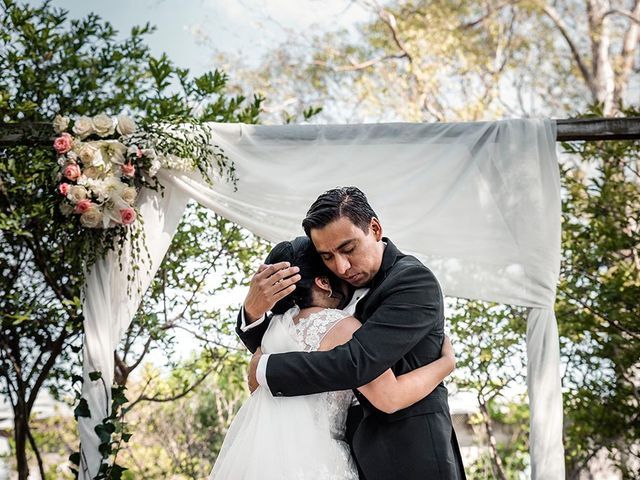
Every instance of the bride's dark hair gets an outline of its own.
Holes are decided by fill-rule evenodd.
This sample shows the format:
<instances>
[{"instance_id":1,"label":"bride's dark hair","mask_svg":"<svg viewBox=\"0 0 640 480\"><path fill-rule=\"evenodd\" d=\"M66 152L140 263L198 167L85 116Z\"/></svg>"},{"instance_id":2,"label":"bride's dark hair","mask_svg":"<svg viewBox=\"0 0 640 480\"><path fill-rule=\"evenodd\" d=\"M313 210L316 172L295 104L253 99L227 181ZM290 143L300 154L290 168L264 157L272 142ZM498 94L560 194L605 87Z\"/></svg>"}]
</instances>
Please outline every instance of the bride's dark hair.
<instances>
[{"instance_id":1,"label":"bride's dark hair","mask_svg":"<svg viewBox=\"0 0 640 480\"><path fill-rule=\"evenodd\" d=\"M310 239L304 235L291 241L285 241L275 245L263 263L272 264L285 261L300 268L299 274L302 278L296 284L296 289L291 293L276 303L271 310L274 314L282 314L295 305L302 309L312 306L312 293L315 277L328 277L334 296L342 296L338 309L342 307L345 299L341 289L341 282L326 266L316 251Z\"/></svg>"}]
</instances>

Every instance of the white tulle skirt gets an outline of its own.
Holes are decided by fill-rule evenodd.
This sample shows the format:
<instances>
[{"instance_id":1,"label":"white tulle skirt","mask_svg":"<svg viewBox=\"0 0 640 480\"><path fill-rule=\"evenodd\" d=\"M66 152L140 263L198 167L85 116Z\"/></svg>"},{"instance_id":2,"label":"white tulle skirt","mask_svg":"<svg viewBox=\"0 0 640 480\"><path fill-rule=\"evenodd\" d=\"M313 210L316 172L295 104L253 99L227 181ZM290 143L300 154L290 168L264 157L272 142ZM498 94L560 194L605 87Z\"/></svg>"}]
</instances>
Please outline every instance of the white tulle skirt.
<instances>
[{"instance_id":1,"label":"white tulle skirt","mask_svg":"<svg viewBox=\"0 0 640 480\"><path fill-rule=\"evenodd\" d=\"M331 438L326 418L322 413L325 409L321 394L301 397L273 397L267 389L259 387L241 408L231 425L209 478L211 480L250 480L340 479L344 478L344 454L341 450L340 442Z\"/></svg>"},{"instance_id":2,"label":"white tulle skirt","mask_svg":"<svg viewBox=\"0 0 640 480\"><path fill-rule=\"evenodd\" d=\"M358 478L347 444L331 436L329 416L328 397L326 393L293 397L274 397L267 388L259 387L242 406L231 424L208 480L340 480ZM291 316L297 311L291 311L283 316L274 316L263 339L263 351L271 353L303 349L291 331Z\"/></svg>"}]
</instances>

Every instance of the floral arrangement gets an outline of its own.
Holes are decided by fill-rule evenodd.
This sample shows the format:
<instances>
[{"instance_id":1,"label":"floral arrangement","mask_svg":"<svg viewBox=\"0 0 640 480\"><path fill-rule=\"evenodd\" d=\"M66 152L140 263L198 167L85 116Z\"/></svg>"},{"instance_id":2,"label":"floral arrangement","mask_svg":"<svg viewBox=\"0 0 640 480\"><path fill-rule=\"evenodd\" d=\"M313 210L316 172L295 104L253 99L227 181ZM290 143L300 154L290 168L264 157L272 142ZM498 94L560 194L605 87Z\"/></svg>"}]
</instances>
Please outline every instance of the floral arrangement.
<instances>
[{"instance_id":1,"label":"floral arrangement","mask_svg":"<svg viewBox=\"0 0 640 480\"><path fill-rule=\"evenodd\" d=\"M145 187L157 191L165 188L158 182L157 173L163 168L182 171L201 170L204 179L211 183L214 161L221 175L236 183L235 170L220 147L214 144L207 129L196 122L182 120L180 124L162 123L147 123L140 129L133 119L125 115L115 117L99 114L93 117L81 116L74 120L58 114L52 124L57 136L53 143L59 169L57 176L56 195L60 200L59 207L61 213L87 234L87 259L90 266L99 255L119 244L118 254L121 260L123 246L129 233L134 243L142 239L145 251L143 230L131 228L143 221L135 202L141 188ZM132 256L140 251L140 245L134 245Z\"/></svg>"},{"instance_id":2,"label":"floral arrangement","mask_svg":"<svg viewBox=\"0 0 640 480\"><path fill-rule=\"evenodd\" d=\"M154 148L146 148L132 141L137 128L136 124L130 117L123 115L113 118L102 113L91 118L83 116L71 124L70 118L58 115L54 121L54 129L59 136L54 140L54 148L58 155L58 163L61 169L58 175L58 192L63 198L59 208L65 216L77 215L81 226L88 228L108 228L135 223L139 214L133 204L142 185L156 190L159 184L154 180L160 168L168 166L167 157L158 154Z\"/></svg>"}]
</instances>

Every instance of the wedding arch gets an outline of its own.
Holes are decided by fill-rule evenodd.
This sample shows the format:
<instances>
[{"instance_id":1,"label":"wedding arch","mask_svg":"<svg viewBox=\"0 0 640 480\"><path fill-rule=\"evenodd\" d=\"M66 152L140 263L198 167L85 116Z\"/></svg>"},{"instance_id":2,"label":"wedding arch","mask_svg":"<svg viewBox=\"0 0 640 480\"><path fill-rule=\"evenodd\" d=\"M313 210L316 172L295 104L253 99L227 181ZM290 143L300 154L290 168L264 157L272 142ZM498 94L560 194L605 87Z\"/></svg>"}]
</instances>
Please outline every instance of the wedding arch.
<instances>
[{"instance_id":1,"label":"wedding arch","mask_svg":"<svg viewBox=\"0 0 640 480\"><path fill-rule=\"evenodd\" d=\"M562 405L558 334L554 306L560 263L560 183L556 147L556 122L547 118L473 123L254 126L241 124L205 124L214 139L234 164L238 178L236 185L226 182L215 170L209 173L217 179L212 186L203 179L202 172L160 171L157 177L165 187L164 194L144 188L137 199L151 261L142 275L140 292L129 290L126 276L133 273L131 262L124 261L121 271L114 250L97 261L86 277L84 302L83 395L93 416L78 418L81 443L80 479L94 478L102 461L95 428L110 411L111 401L108 385L113 384L114 351L128 327L169 246L190 198L270 241L280 241L301 234L300 223L309 204L323 191L340 185L357 185L364 191L381 218L385 232L402 250L417 256L437 275L445 295L499 302L527 307L527 375L531 417L530 448L533 479L564 479L564 452L562 442ZM101 372L101 382L89 373Z\"/></svg>"}]
</instances>

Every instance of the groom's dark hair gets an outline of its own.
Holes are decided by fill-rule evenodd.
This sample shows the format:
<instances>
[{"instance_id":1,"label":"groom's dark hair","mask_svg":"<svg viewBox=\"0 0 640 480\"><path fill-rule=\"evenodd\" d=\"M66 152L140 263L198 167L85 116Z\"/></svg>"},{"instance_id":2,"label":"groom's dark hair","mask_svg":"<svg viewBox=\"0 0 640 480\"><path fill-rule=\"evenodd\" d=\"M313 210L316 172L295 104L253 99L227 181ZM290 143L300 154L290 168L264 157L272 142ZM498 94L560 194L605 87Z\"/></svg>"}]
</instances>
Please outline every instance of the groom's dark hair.
<instances>
[{"instance_id":1,"label":"groom's dark hair","mask_svg":"<svg viewBox=\"0 0 640 480\"><path fill-rule=\"evenodd\" d=\"M322 228L341 217L346 217L355 225L361 229L367 234L369 230L371 219L378 216L369 204L365 194L356 187L352 186L332 189L327 191L319 196L309 209L305 218L302 223L306 235L310 237L310 231L314 228Z\"/></svg>"}]
</instances>

